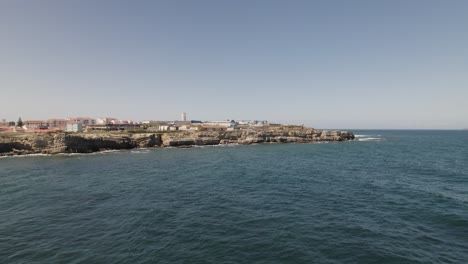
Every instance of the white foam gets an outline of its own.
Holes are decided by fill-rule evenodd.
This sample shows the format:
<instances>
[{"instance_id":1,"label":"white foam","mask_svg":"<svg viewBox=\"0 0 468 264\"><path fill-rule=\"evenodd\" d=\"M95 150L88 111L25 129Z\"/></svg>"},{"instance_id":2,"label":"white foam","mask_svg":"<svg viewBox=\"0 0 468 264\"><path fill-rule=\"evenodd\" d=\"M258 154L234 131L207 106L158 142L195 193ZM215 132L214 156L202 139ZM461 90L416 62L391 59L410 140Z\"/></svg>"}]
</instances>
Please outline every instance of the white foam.
<instances>
[{"instance_id":1,"label":"white foam","mask_svg":"<svg viewBox=\"0 0 468 264\"><path fill-rule=\"evenodd\" d=\"M100 154L112 153L126 151L124 150L106 150L102 151L94 152L95 153L102 153ZM90 152L89 154L91 154Z\"/></svg>"},{"instance_id":2,"label":"white foam","mask_svg":"<svg viewBox=\"0 0 468 264\"><path fill-rule=\"evenodd\" d=\"M382 138L369 137L365 138L359 138L358 141L379 141L384 139Z\"/></svg>"},{"instance_id":3,"label":"white foam","mask_svg":"<svg viewBox=\"0 0 468 264\"><path fill-rule=\"evenodd\" d=\"M0 156L0 158L18 158L35 157L39 157L52 156L52 154L43 154L39 153L37 154L26 154L14 155Z\"/></svg>"},{"instance_id":4,"label":"white foam","mask_svg":"<svg viewBox=\"0 0 468 264\"><path fill-rule=\"evenodd\" d=\"M237 143L229 143L227 144L222 144L214 145L210 145L210 147L233 147L241 145Z\"/></svg>"},{"instance_id":5,"label":"white foam","mask_svg":"<svg viewBox=\"0 0 468 264\"><path fill-rule=\"evenodd\" d=\"M137 151L134 151L130 152L130 154L147 154L150 152Z\"/></svg>"},{"instance_id":6,"label":"white foam","mask_svg":"<svg viewBox=\"0 0 468 264\"><path fill-rule=\"evenodd\" d=\"M4 156L0 156L0 158L18 158L39 157L52 157L56 156L67 157L81 156L98 155L115 154L119 154L128 153L128 150L102 150L104 151L100 151L88 153L66 153L46 154L41 153L29 154L10 155Z\"/></svg>"},{"instance_id":7,"label":"white foam","mask_svg":"<svg viewBox=\"0 0 468 264\"><path fill-rule=\"evenodd\" d=\"M355 135L356 139L357 138L369 137L371 135Z\"/></svg>"}]
</instances>

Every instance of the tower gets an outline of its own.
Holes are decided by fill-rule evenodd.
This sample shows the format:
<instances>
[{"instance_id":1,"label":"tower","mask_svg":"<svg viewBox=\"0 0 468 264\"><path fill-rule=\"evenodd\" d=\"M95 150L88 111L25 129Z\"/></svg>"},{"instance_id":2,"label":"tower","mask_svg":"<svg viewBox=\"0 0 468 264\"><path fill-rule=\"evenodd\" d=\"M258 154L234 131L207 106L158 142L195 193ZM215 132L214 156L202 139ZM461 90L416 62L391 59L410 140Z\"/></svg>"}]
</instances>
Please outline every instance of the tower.
<instances>
[{"instance_id":1,"label":"tower","mask_svg":"<svg viewBox=\"0 0 468 264\"><path fill-rule=\"evenodd\" d=\"M182 112L181 117L181 121L186 121L187 119L186 113L184 112Z\"/></svg>"}]
</instances>

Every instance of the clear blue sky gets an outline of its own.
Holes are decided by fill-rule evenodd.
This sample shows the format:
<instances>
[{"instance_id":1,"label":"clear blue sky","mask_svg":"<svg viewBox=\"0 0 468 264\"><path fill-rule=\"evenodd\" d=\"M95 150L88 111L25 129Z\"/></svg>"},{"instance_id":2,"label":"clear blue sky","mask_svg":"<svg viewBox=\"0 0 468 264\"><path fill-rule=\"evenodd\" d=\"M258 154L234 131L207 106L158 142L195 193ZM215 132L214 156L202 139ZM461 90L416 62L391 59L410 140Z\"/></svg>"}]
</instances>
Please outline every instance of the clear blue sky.
<instances>
[{"instance_id":1,"label":"clear blue sky","mask_svg":"<svg viewBox=\"0 0 468 264\"><path fill-rule=\"evenodd\" d=\"M97 1L91 0L47 1L2 0L0 5L0 118L15 120L20 116L24 119L37 119L74 116L108 116L138 120L151 119L176 120L184 110L190 119L265 119L273 121L304 124L319 128L468 128L468 1L393 0L383 1L298 1L253 0L229 1L217 0L177 1Z\"/></svg>"}]
</instances>

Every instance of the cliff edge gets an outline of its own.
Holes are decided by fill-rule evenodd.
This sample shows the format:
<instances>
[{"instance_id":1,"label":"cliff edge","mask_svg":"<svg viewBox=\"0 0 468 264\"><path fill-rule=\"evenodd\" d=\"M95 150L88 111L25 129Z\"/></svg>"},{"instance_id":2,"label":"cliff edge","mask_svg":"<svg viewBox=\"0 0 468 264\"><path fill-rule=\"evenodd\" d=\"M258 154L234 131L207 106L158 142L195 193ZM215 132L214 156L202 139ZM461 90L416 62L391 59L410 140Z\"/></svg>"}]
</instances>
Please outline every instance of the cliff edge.
<instances>
[{"instance_id":1,"label":"cliff edge","mask_svg":"<svg viewBox=\"0 0 468 264\"><path fill-rule=\"evenodd\" d=\"M146 147L185 147L199 145L242 144L267 143L309 143L323 141L349 141L355 138L353 132L343 131L325 131L297 126L279 126L277 127L261 127L241 130L225 131L179 131L171 133L129 133L125 132L111 133L37 133L15 134L0 134L0 156L31 154L89 153L106 150L116 150Z\"/></svg>"}]
</instances>

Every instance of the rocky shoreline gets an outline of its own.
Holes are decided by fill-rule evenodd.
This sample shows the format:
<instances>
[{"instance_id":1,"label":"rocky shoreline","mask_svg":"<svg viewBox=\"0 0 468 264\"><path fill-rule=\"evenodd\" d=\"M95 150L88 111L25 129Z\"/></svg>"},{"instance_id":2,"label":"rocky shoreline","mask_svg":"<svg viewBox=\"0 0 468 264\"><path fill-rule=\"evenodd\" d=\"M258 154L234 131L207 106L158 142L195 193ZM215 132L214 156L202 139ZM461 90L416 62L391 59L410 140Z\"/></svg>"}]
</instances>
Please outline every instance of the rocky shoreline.
<instances>
[{"instance_id":1,"label":"rocky shoreline","mask_svg":"<svg viewBox=\"0 0 468 264\"><path fill-rule=\"evenodd\" d=\"M130 133L126 132L112 133L66 133L62 132L52 133L0 134L0 156L11 156L16 155L39 154L82 153L90 153L107 150L118 150L154 147L185 147L211 145L236 144L245 145L263 143L309 143L325 141L347 141L355 139L354 133L346 131L328 131L298 126L280 126L278 127L263 127L240 130L226 131L180 131L172 133Z\"/></svg>"}]
</instances>

